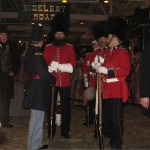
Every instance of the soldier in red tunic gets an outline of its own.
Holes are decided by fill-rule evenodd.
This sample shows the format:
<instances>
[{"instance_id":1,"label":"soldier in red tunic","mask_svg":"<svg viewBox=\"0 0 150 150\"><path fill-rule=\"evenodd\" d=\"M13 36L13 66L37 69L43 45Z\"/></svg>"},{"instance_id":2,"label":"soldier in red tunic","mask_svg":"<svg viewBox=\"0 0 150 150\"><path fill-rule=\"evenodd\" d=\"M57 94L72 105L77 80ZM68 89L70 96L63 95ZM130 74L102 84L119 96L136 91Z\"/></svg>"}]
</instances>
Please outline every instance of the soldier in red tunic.
<instances>
[{"instance_id":1,"label":"soldier in red tunic","mask_svg":"<svg viewBox=\"0 0 150 150\"><path fill-rule=\"evenodd\" d=\"M55 76L57 81L55 86L54 99L54 123L55 121L55 115L56 107L57 95L59 91L61 103L61 116L62 120L61 125L61 135L66 139L68 139L72 137L69 135L71 118L71 108L70 104L71 98L71 74L76 64L75 52L74 47L70 44L66 43L66 34L68 30L68 27L64 25L64 20L63 16L59 15L52 21L53 27L52 31L53 33L53 40L52 44L48 44L45 48L43 54L47 63L49 67L49 72L52 72ZM55 130L56 126L54 125L53 129ZM55 133L56 132L52 133L55 134Z\"/></svg>"},{"instance_id":2,"label":"soldier in red tunic","mask_svg":"<svg viewBox=\"0 0 150 150\"><path fill-rule=\"evenodd\" d=\"M94 50L91 57L91 61L92 61L91 65L94 69L99 68L104 61L104 59L106 56L108 52L107 41L107 35L105 29L106 25L106 21L100 21L96 22L93 26L93 33L95 38L98 42L99 44L99 48ZM109 130L108 125L106 119L107 121L106 108L105 101L102 96L102 108L103 106L102 111L102 122L103 126L102 127L102 131L104 136L107 137L109 136ZM96 104L95 109L96 107L95 111L96 115L98 112L96 111L97 109L98 99L96 99ZM104 86L103 82L100 83L102 83L101 87L102 87L101 91L103 95L103 86ZM97 55L99 55L100 63L97 56ZM95 76L95 84L97 83L96 78ZM95 92L98 94L97 92L99 91ZM96 85L95 86L97 89Z\"/></svg>"},{"instance_id":3,"label":"soldier in red tunic","mask_svg":"<svg viewBox=\"0 0 150 150\"><path fill-rule=\"evenodd\" d=\"M111 148L114 149L121 149L122 138L123 132L123 103L127 102L128 94L128 89L127 84L125 78L129 75L130 69L130 58L129 54L127 50L123 45L124 41L128 40L127 39L129 29L125 20L119 17L113 16L108 19L108 21L106 27L108 33L108 37L107 41L109 48L107 51L106 58L105 56L104 61L100 67L96 68L99 73L103 74L103 81L104 87L103 97L106 101L106 108L107 112L105 112L107 116L107 123L109 127L110 140Z\"/></svg>"}]
</instances>

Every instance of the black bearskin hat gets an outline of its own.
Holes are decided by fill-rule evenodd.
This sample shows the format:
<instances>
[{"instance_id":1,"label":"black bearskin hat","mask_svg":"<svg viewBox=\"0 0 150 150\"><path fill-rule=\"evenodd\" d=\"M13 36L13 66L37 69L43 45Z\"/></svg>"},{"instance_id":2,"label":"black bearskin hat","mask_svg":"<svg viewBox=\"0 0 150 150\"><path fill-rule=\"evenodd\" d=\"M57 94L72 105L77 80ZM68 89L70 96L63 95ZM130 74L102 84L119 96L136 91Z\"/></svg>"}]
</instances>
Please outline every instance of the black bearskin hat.
<instances>
[{"instance_id":1,"label":"black bearskin hat","mask_svg":"<svg viewBox=\"0 0 150 150\"><path fill-rule=\"evenodd\" d=\"M99 21L95 23L92 27L93 34L95 39L98 40L100 37L105 36L106 38L107 35L105 31L106 21Z\"/></svg>"},{"instance_id":2,"label":"black bearskin hat","mask_svg":"<svg viewBox=\"0 0 150 150\"><path fill-rule=\"evenodd\" d=\"M110 17L109 17L107 22L106 29L107 34L112 34L116 36L122 41L126 41L128 38L129 32L129 28L127 24L126 20L118 16L112 16Z\"/></svg>"},{"instance_id":3,"label":"black bearskin hat","mask_svg":"<svg viewBox=\"0 0 150 150\"><path fill-rule=\"evenodd\" d=\"M67 34L69 29L69 24L67 19L66 18L64 14L56 14L56 16L52 19L51 24L51 31L52 33L59 32L64 32L64 34Z\"/></svg>"},{"instance_id":4,"label":"black bearskin hat","mask_svg":"<svg viewBox=\"0 0 150 150\"><path fill-rule=\"evenodd\" d=\"M33 25L32 30L31 37L31 41L41 41L43 38L43 29L41 24L37 24L39 25Z\"/></svg>"},{"instance_id":5,"label":"black bearskin hat","mask_svg":"<svg viewBox=\"0 0 150 150\"><path fill-rule=\"evenodd\" d=\"M7 27L4 25L0 25L0 33L8 33Z\"/></svg>"}]
</instances>

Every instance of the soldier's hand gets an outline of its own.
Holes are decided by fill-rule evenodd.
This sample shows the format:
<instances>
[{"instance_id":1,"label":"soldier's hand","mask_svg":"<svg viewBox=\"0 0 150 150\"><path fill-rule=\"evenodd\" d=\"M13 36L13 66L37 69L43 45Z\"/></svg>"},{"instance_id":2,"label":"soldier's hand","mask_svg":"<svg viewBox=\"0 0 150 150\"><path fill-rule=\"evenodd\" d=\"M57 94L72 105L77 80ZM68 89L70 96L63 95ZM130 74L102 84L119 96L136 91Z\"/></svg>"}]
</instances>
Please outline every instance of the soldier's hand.
<instances>
[{"instance_id":1,"label":"soldier's hand","mask_svg":"<svg viewBox=\"0 0 150 150\"><path fill-rule=\"evenodd\" d=\"M53 71L57 71L57 68L52 66L48 66L48 72L52 73Z\"/></svg>"},{"instance_id":2,"label":"soldier's hand","mask_svg":"<svg viewBox=\"0 0 150 150\"><path fill-rule=\"evenodd\" d=\"M95 68L96 70L100 68L99 67L101 66L101 63L98 62L95 64Z\"/></svg>"},{"instance_id":3,"label":"soldier's hand","mask_svg":"<svg viewBox=\"0 0 150 150\"><path fill-rule=\"evenodd\" d=\"M51 67L54 68L58 69L59 67L59 62L55 61L52 61L51 63Z\"/></svg>"},{"instance_id":4,"label":"soldier's hand","mask_svg":"<svg viewBox=\"0 0 150 150\"><path fill-rule=\"evenodd\" d=\"M108 74L108 68L104 67L105 66L100 66L98 70L98 72L104 74Z\"/></svg>"},{"instance_id":5,"label":"soldier's hand","mask_svg":"<svg viewBox=\"0 0 150 150\"><path fill-rule=\"evenodd\" d=\"M9 73L9 76L14 77L15 75L11 70Z\"/></svg>"},{"instance_id":6,"label":"soldier's hand","mask_svg":"<svg viewBox=\"0 0 150 150\"><path fill-rule=\"evenodd\" d=\"M101 65L102 64L98 62L94 63L96 62L92 62L91 66L95 69L97 70Z\"/></svg>"},{"instance_id":7,"label":"soldier's hand","mask_svg":"<svg viewBox=\"0 0 150 150\"><path fill-rule=\"evenodd\" d=\"M104 58L99 55L95 55L97 56L94 58L94 61L95 63L100 62L102 65L104 62Z\"/></svg>"},{"instance_id":8,"label":"soldier's hand","mask_svg":"<svg viewBox=\"0 0 150 150\"><path fill-rule=\"evenodd\" d=\"M146 98L141 98L140 101L141 105L145 108L148 109L148 108L150 104L150 98L148 97L144 97Z\"/></svg>"}]
</instances>

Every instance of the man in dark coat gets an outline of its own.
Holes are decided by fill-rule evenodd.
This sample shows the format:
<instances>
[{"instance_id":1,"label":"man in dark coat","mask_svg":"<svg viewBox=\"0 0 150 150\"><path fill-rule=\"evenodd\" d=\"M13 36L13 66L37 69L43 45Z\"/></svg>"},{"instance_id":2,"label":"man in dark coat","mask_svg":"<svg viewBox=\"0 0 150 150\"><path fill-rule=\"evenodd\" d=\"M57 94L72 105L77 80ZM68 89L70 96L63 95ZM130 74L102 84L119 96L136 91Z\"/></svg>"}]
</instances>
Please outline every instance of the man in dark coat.
<instances>
[{"instance_id":1,"label":"man in dark coat","mask_svg":"<svg viewBox=\"0 0 150 150\"><path fill-rule=\"evenodd\" d=\"M26 90L25 97L23 103L23 108L30 109L31 109L31 117L29 125L28 138L28 149L36 150L37 149L47 149L49 145L45 145L42 143L43 133L43 127L45 111L48 112L50 109L50 86L51 84L55 84L56 80L55 77L48 72L48 67L44 58L42 54L43 38L42 26L38 25L34 25L32 30L31 41L31 47L30 45L29 51L25 59L25 68L27 75L28 73L29 79L26 83Z\"/></svg>"},{"instance_id":2,"label":"man in dark coat","mask_svg":"<svg viewBox=\"0 0 150 150\"><path fill-rule=\"evenodd\" d=\"M20 60L19 56L19 52L16 45L9 41L8 40L8 32L6 27L2 25L0 27L0 122L2 127L5 127L10 128L14 126L9 123L10 118L9 115L10 102L12 97L14 93L13 92L14 88L13 87L14 79L15 75L19 72L21 63Z\"/></svg>"}]
</instances>

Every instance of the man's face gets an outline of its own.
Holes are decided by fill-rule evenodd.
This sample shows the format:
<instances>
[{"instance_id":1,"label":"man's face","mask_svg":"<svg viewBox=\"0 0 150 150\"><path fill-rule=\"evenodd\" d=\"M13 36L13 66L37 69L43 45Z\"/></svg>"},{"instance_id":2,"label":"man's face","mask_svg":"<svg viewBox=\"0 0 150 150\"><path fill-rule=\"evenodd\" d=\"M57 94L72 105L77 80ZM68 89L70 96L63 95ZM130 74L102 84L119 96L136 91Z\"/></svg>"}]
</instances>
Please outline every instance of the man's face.
<instances>
[{"instance_id":1,"label":"man's face","mask_svg":"<svg viewBox=\"0 0 150 150\"><path fill-rule=\"evenodd\" d=\"M99 48L99 43L96 41L95 40L93 44L92 42L92 45L93 49Z\"/></svg>"},{"instance_id":2,"label":"man's face","mask_svg":"<svg viewBox=\"0 0 150 150\"><path fill-rule=\"evenodd\" d=\"M8 37L7 33L0 33L0 42L5 43L7 42L8 38Z\"/></svg>"},{"instance_id":3,"label":"man's face","mask_svg":"<svg viewBox=\"0 0 150 150\"><path fill-rule=\"evenodd\" d=\"M99 38L98 41L100 48L102 48L106 47L107 37L102 36L102 37Z\"/></svg>"},{"instance_id":4,"label":"man's face","mask_svg":"<svg viewBox=\"0 0 150 150\"><path fill-rule=\"evenodd\" d=\"M110 47L111 48L116 46L117 44L117 37L111 34L109 34L108 37L107 41L108 45L108 47Z\"/></svg>"},{"instance_id":5,"label":"man's face","mask_svg":"<svg viewBox=\"0 0 150 150\"><path fill-rule=\"evenodd\" d=\"M56 39L60 40L65 38L65 34L62 32L56 32L54 35L55 39Z\"/></svg>"}]
</instances>

